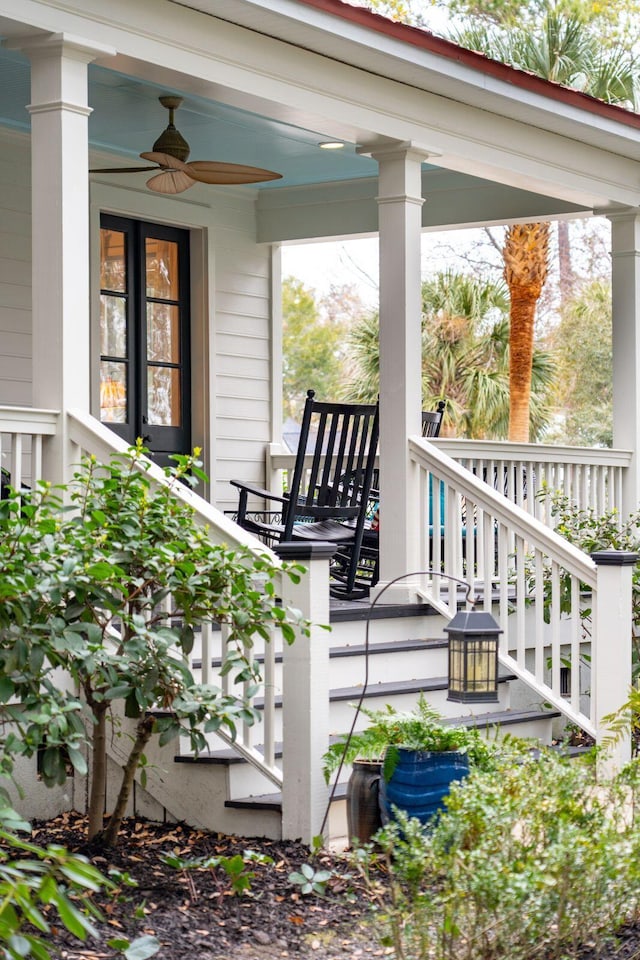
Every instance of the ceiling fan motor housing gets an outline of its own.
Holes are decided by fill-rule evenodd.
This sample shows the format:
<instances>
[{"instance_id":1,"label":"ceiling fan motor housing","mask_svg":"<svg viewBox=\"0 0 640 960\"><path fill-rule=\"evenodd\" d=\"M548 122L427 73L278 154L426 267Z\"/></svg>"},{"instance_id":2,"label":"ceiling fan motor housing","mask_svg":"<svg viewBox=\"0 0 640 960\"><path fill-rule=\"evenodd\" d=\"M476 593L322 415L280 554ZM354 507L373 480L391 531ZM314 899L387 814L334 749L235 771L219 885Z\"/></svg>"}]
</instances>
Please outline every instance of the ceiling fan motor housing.
<instances>
[{"instance_id":1,"label":"ceiling fan motor housing","mask_svg":"<svg viewBox=\"0 0 640 960\"><path fill-rule=\"evenodd\" d=\"M153 145L153 151L166 154L175 158L185 163L190 153L190 149L188 144L174 125L174 110L178 108L183 101L183 98L176 96L163 96L159 98L161 103L169 110L169 123L167 127L158 138Z\"/></svg>"}]
</instances>

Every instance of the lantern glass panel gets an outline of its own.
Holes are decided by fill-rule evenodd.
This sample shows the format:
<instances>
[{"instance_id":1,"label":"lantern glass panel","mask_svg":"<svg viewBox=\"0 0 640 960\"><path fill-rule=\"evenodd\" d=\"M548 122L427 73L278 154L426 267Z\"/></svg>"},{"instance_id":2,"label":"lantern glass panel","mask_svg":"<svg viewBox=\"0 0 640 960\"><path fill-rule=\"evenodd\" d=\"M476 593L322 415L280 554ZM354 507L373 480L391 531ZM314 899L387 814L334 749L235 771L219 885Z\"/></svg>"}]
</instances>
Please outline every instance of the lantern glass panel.
<instances>
[{"instance_id":1,"label":"lantern glass panel","mask_svg":"<svg viewBox=\"0 0 640 960\"><path fill-rule=\"evenodd\" d=\"M497 662L498 634L465 636L463 632L458 633L452 631L449 635L449 670L448 699L462 702L489 701L498 702L497 688L498 666Z\"/></svg>"}]
</instances>

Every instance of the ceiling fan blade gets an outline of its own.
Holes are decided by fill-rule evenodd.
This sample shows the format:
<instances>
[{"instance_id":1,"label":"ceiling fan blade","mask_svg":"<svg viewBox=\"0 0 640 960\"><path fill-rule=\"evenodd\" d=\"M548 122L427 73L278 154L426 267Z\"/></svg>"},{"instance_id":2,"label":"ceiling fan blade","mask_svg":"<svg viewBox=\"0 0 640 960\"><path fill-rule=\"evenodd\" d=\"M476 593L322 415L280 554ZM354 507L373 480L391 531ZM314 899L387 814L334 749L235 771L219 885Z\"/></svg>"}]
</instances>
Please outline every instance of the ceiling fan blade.
<instances>
[{"instance_id":1,"label":"ceiling fan blade","mask_svg":"<svg viewBox=\"0 0 640 960\"><path fill-rule=\"evenodd\" d=\"M211 184L232 184L255 183L278 179L283 176L279 173L256 167L232 163L208 161L192 161L183 165L184 170L194 179L201 182Z\"/></svg>"},{"instance_id":2,"label":"ceiling fan blade","mask_svg":"<svg viewBox=\"0 0 640 960\"><path fill-rule=\"evenodd\" d=\"M180 160L168 154L155 151L141 153L140 156L143 159L150 160L158 165L163 169L182 170L185 168L185 164Z\"/></svg>"},{"instance_id":3,"label":"ceiling fan blade","mask_svg":"<svg viewBox=\"0 0 640 960\"><path fill-rule=\"evenodd\" d=\"M195 181L189 176L181 170L165 170L148 180L146 185L150 189L156 192L167 195L172 195L180 193L195 185Z\"/></svg>"},{"instance_id":4,"label":"ceiling fan blade","mask_svg":"<svg viewBox=\"0 0 640 960\"><path fill-rule=\"evenodd\" d=\"M122 167L102 168L93 168L89 170L89 173L105 173L109 174L114 173L125 173L146 172L154 170L157 170L157 166L140 166L136 167L130 167L126 168Z\"/></svg>"}]
</instances>

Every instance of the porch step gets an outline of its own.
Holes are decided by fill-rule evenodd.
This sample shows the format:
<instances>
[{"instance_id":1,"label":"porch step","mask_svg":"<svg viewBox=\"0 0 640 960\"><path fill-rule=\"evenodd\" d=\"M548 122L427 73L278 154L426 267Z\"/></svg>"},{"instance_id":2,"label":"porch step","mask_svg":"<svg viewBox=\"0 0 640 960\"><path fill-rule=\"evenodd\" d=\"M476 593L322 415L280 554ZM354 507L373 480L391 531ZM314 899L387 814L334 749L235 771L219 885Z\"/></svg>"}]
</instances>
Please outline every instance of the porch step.
<instances>
[{"instance_id":1,"label":"porch step","mask_svg":"<svg viewBox=\"0 0 640 960\"><path fill-rule=\"evenodd\" d=\"M363 642L349 643L330 648L329 659L347 658L366 655L367 651L370 656L389 654L420 652L428 650L446 649L448 642L446 638L425 639L418 638L399 641L382 641L372 642L367 645ZM192 662L192 670L200 670L202 666L202 661L199 657ZM278 651L275 656L275 663L282 663L283 657L282 651ZM221 665L221 658L213 658L212 667L218 669ZM264 654L258 654L254 659L260 663L264 663Z\"/></svg>"},{"instance_id":2,"label":"porch step","mask_svg":"<svg viewBox=\"0 0 640 960\"><path fill-rule=\"evenodd\" d=\"M473 726L488 732L512 725L535 723L549 721L560 716L560 711L511 711L507 710L477 716L473 718L454 718L444 721L452 725L464 725ZM237 809L271 810L281 811L282 797L280 792L271 793L225 800L225 807ZM346 799L346 782L341 782L336 785L333 795L333 802ZM469 723L469 719L473 720L473 724Z\"/></svg>"}]
</instances>

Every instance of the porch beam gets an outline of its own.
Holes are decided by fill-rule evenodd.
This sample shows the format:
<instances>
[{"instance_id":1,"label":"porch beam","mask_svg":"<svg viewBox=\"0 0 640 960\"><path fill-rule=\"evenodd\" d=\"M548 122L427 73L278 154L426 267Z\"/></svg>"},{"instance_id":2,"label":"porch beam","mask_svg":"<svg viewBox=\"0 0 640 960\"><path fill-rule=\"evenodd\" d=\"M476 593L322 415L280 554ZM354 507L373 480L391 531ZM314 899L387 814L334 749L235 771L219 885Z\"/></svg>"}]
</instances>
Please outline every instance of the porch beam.
<instances>
[{"instance_id":1,"label":"porch beam","mask_svg":"<svg viewBox=\"0 0 640 960\"><path fill-rule=\"evenodd\" d=\"M621 508L623 517L636 510L640 501L640 468L638 457L640 446L640 379L637 374L640 369L640 209L631 208L609 216L611 224L612 291L613 349L613 445L633 451L628 469L623 471Z\"/></svg>"},{"instance_id":2,"label":"porch beam","mask_svg":"<svg viewBox=\"0 0 640 960\"><path fill-rule=\"evenodd\" d=\"M381 505L380 550L380 590L391 580L418 569L419 548L417 471L409 456L408 438L421 432L421 225L423 198L421 192L421 163L427 156L407 142L370 152L379 165L378 196L378 212L380 279L380 472ZM416 598L416 589L407 579L390 590L396 603Z\"/></svg>"},{"instance_id":3,"label":"porch beam","mask_svg":"<svg viewBox=\"0 0 640 960\"><path fill-rule=\"evenodd\" d=\"M65 34L53 34L35 39L31 37L15 44L31 61L31 102L27 108L31 116L32 195L32 333L33 353L32 394L34 406L65 411L71 407L88 411L90 407L89 238L88 133L88 63L115 51ZM45 445L43 470L45 477L53 482L65 482L75 457L68 437L66 417L61 416L59 434Z\"/></svg>"}]
</instances>

